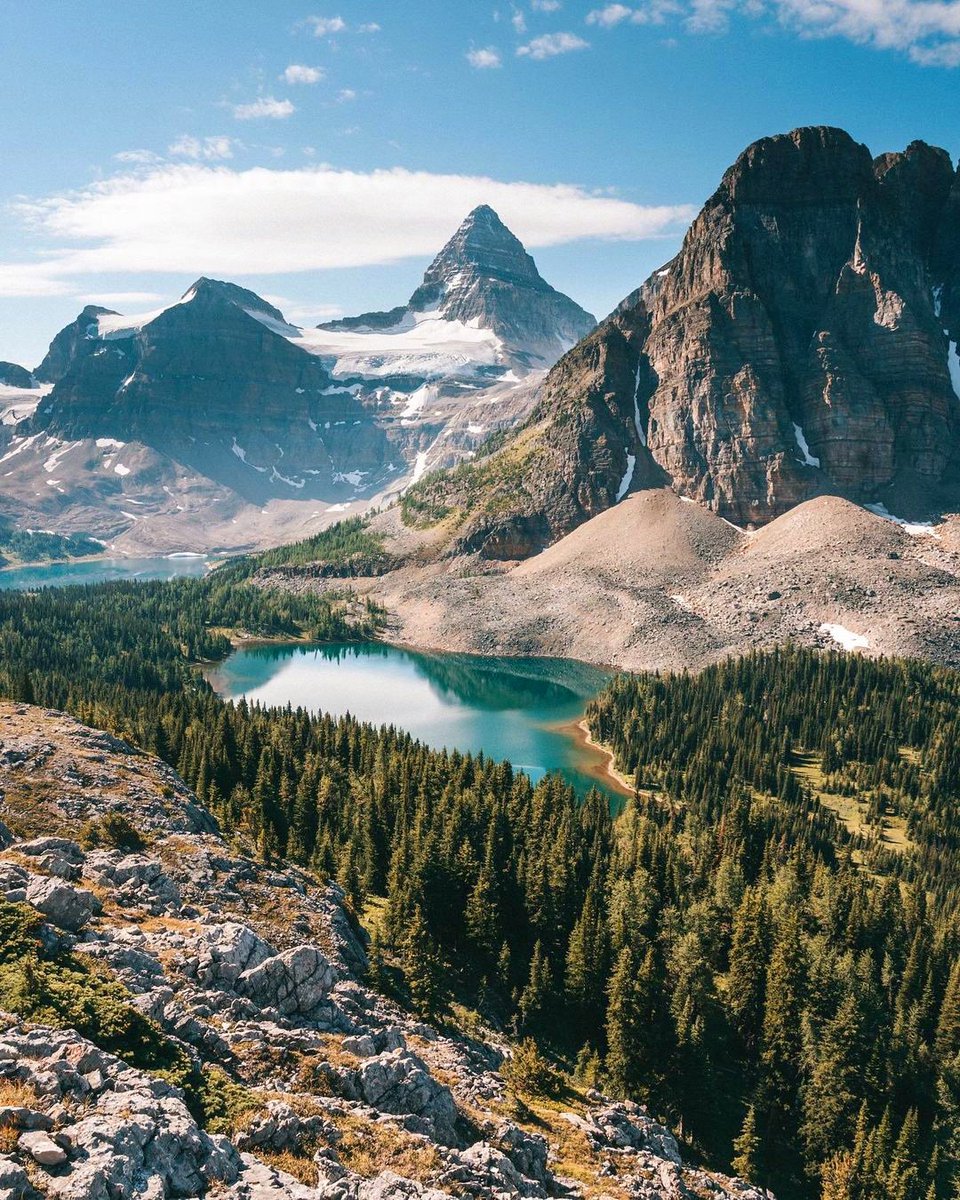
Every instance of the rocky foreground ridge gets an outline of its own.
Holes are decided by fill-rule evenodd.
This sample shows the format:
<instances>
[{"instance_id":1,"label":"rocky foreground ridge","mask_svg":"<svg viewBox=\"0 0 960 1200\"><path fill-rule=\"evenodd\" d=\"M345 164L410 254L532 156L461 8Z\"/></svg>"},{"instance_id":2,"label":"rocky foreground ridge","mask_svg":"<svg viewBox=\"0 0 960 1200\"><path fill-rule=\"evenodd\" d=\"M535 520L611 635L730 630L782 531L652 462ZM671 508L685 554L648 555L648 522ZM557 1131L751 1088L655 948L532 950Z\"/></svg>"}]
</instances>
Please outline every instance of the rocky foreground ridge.
<instances>
[{"instance_id":1,"label":"rocky foreground ridge","mask_svg":"<svg viewBox=\"0 0 960 1200\"><path fill-rule=\"evenodd\" d=\"M128 991L109 1028L76 1031L6 1011L0 1018L0 1196L17 1200L46 1196L77 1200L215 1196L232 1200L380 1200L447 1197L706 1197L757 1200L768 1195L747 1184L684 1165L674 1136L640 1106L573 1090L547 1107L512 1103L501 1069L511 1048L492 1035L470 1037L424 1024L365 985L365 942L338 889L294 868L265 866L225 843L214 821L170 768L118 740L61 714L5 703L0 706L0 899L0 971L9 963L15 920L28 923L42 959L70 977L119 982ZM121 1058L104 1046L117 1029L139 1030ZM109 830L134 829L141 844L136 850L111 845ZM148 1051L165 1056L165 1072L134 1063ZM15 989L5 995L4 1007L17 1008ZM205 1080L198 1113L196 1080Z\"/></svg>"},{"instance_id":2,"label":"rocky foreground ridge","mask_svg":"<svg viewBox=\"0 0 960 1200\"><path fill-rule=\"evenodd\" d=\"M457 545L498 560L527 556L639 489L666 485L740 526L761 526L814 495L836 494L911 518L956 509L960 492L960 176L947 152L921 142L877 158L842 130L815 126L758 141L742 152L691 226L676 257L655 273L551 370L529 425L471 476L437 480L423 490L423 511L464 513Z\"/></svg>"}]
</instances>

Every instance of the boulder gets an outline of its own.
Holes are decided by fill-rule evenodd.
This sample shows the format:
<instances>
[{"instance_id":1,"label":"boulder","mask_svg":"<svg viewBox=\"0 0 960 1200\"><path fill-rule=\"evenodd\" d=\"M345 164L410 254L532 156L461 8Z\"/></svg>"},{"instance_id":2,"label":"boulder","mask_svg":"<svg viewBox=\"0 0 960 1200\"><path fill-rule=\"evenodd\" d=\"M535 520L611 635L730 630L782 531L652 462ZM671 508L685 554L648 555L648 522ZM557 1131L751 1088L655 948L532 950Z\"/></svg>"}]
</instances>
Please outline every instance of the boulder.
<instances>
[{"instance_id":1,"label":"boulder","mask_svg":"<svg viewBox=\"0 0 960 1200\"><path fill-rule=\"evenodd\" d=\"M0 1155L0 1196L5 1200L40 1200L40 1193L35 1190L26 1173L20 1165L5 1155Z\"/></svg>"},{"instance_id":2,"label":"boulder","mask_svg":"<svg viewBox=\"0 0 960 1200\"><path fill-rule=\"evenodd\" d=\"M337 979L337 972L322 951L317 946L304 945L269 958L240 975L236 990L264 1008L274 1008L284 1015L294 1015L309 1018L316 1017L322 1005L328 1004L330 991Z\"/></svg>"},{"instance_id":3,"label":"boulder","mask_svg":"<svg viewBox=\"0 0 960 1200\"><path fill-rule=\"evenodd\" d=\"M18 1140L18 1146L22 1152L28 1154L40 1165L46 1167L57 1167L66 1161L68 1156L63 1147L46 1132L41 1131L23 1133Z\"/></svg>"},{"instance_id":4,"label":"boulder","mask_svg":"<svg viewBox=\"0 0 960 1200\"><path fill-rule=\"evenodd\" d=\"M234 922L227 922L221 925L214 925L204 931L204 940L198 950L197 959L188 972L203 986L217 984L232 988L242 974L258 966L276 954L274 949L247 926Z\"/></svg>"},{"instance_id":5,"label":"boulder","mask_svg":"<svg viewBox=\"0 0 960 1200\"><path fill-rule=\"evenodd\" d=\"M408 1050L399 1049L365 1060L355 1073L357 1090L361 1098L372 1107L386 1113L415 1116L425 1122L436 1140L447 1145L456 1145L458 1141L457 1126L459 1114L452 1094L448 1088L434 1079L424 1061Z\"/></svg>"},{"instance_id":6,"label":"boulder","mask_svg":"<svg viewBox=\"0 0 960 1200\"><path fill-rule=\"evenodd\" d=\"M43 1131L47 1132L53 1128L53 1121L49 1116L42 1112L24 1106L4 1105L0 1107L0 1128L10 1128L25 1131Z\"/></svg>"},{"instance_id":7,"label":"boulder","mask_svg":"<svg viewBox=\"0 0 960 1200\"><path fill-rule=\"evenodd\" d=\"M26 900L54 924L72 932L78 931L86 925L95 911L99 910L99 904L92 892L71 885L60 879L34 876L27 885Z\"/></svg>"},{"instance_id":8,"label":"boulder","mask_svg":"<svg viewBox=\"0 0 960 1200\"><path fill-rule=\"evenodd\" d=\"M17 852L30 857L40 857L50 854L54 854L78 866L84 861L84 852L76 842L69 839L51 836L38 838L22 842L17 845Z\"/></svg>"}]
</instances>

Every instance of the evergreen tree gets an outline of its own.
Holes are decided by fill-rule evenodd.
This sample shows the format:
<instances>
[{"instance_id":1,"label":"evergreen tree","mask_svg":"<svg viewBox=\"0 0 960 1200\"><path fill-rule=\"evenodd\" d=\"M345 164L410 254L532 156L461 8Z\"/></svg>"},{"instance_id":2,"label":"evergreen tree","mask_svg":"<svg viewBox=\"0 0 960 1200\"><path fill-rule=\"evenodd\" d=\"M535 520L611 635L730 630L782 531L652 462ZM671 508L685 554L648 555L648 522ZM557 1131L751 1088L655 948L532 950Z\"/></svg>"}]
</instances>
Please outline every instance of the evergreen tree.
<instances>
[{"instance_id":1,"label":"evergreen tree","mask_svg":"<svg viewBox=\"0 0 960 1200\"><path fill-rule=\"evenodd\" d=\"M736 1174L749 1182L757 1182L759 1175L760 1138L758 1133L755 1107L751 1105L747 1110L740 1133L733 1143L734 1153L732 1167Z\"/></svg>"}]
</instances>

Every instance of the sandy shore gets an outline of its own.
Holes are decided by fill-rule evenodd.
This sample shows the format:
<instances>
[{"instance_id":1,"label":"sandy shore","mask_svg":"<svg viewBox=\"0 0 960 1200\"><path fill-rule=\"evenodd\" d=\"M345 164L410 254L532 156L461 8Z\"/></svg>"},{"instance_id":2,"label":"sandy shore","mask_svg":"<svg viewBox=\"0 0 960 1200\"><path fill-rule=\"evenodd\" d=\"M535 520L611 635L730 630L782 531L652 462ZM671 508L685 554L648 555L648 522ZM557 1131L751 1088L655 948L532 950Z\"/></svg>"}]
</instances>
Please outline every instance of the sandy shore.
<instances>
[{"instance_id":1,"label":"sandy shore","mask_svg":"<svg viewBox=\"0 0 960 1200\"><path fill-rule=\"evenodd\" d=\"M559 724L553 727L563 733L574 741L583 756L579 766L583 772L624 797L633 798L636 792L631 781L615 767L613 754L610 749L594 740L591 735L586 720L581 718Z\"/></svg>"}]
</instances>

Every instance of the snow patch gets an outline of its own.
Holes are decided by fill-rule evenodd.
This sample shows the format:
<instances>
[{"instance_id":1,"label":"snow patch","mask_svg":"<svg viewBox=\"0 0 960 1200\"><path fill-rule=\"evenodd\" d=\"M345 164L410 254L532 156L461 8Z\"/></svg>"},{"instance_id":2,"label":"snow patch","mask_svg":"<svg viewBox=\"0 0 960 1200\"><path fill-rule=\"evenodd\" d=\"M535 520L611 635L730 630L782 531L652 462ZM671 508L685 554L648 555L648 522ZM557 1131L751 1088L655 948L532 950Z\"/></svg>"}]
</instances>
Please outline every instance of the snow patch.
<instances>
[{"instance_id":1,"label":"snow patch","mask_svg":"<svg viewBox=\"0 0 960 1200\"><path fill-rule=\"evenodd\" d=\"M417 453L411 482L415 484L422 478L426 471L427 461L427 451L421 451Z\"/></svg>"},{"instance_id":2,"label":"snow patch","mask_svg":"<svg viewBox=\"0 0 960 1200\"><path fill-rule=\"evenodd\" d=\"M960 356L958 353L957 342L950 340L948 350L948 367L951 383L955 394L960 400Z\"/></svg>"},{"instance_id":3,"label":"snow patch","mask_svg":"<svg viewBox=\"0 0 960 1200\"><path fill-rule=\"evenodd\" d=\"M130 468L129 468L122 464L118 463L113 468L115 474L119 476L124 477L130 474Z\"/></svg>"},{"instance_id":4,"label":"snow patch","mask_svg":"<svg viewBox=\"0 0 960 1200\"><path fill-rule=\"evenodd\" d=\"M643 428L640 414L638 398L641 379L642 359L638 359L638 362L635 379L635 385L633 401L634 403L634 420L637 433L641 443L645 448L647 445L647 431Z\"/></svg>"},{"instance_id":5,"label":"snow patch","mask_svg":"<svg viewBox=\"0 0 960 1200\"><path fill-rule=\"evenodd\" d=\"M793 422L793 427L796 443L803 457L800 461L805 465L816 468L820 468L821 464L820 458L812 455L803 430L799 424Z\"/></svg>"},{"instance_id":6,"label":"snow patch","mask_svg":"<svg viewBox=\"0 0 960 1200\"><path fill-rule=\"evenodd\" d=\"M103 437L96 439L96 446L100 449L105 449L110 448L119 450L124 448L126 443L116 439Z\"/></svg>"},{"instance_id":7,"label":"snow patch","mask_svg":"<svg viewBox=\"0 0 960 1200\"><path fill-rule=\"evenodd\" d=\"M636 463L636 456L627 453L627 465L626 470L621 480L616 497L616 502L622 500L629 490L632 480Z\"/></svg>"},{"instance_id":8,"label":"snow patch","mask_svg":"<svg viewBox=\"0 0 960 1200\"><path fill-rule=\"evenodd\" d=\"M44 471L49 473L54 471L61 459L74 449L81 444L80 441L72 441L67 443L48 457L43 464Z\"/></svg>"},{"instance_id":9,"label":"snow patch","mask_svg":"<svg viewBox=\"0 0 960 1200\"><path fill-rule=\"evenodd\" d=\"M835 641L848 651L869 647L869 640L864 636L856 633L839 624L829 623L822 623L819 627L819 632L827 634Z\"/></svg>"},{"instance_id":10,"label":"snow patch","mask_svg":"<svg viewBox=\"0 0 960 1200\"><path fill-rule=\"evenodd\" d=\"M248 462L245 449L239 445L234 437L231 449L234 455L240 459L244 464L250 466L259 473L265 473L268 468L255 465Z\"/></svg>"},{"instance_id":11,"label":"snow patch","mask_svg":"<svg viewBox=\"0 0 960 1200\"><path fill-rule=\"evenodd\" d=\"M939 540L940 536L932 522L912 522L894 515L881 503L863 505L867 510L884 519L893 523L902 528L905 533L915 537L929 536Z\"/></svg>"},{"instance_id":12,"label":"snow patch","mask_svg":"<svg viewBox=\"0 0 960 1200\"><path fill-rule=\"evenodd\" d=\"M347 483L356 488L361 486L363 478L370 473L365 471L354 470L349 472L335 472L333 475L333 482L338 483Z\"/></svg>"},{"instance_id":13,"label":"snow patch","mask_svg":"<svg viewBox=\"0 0 960 1200\"><path fill-rule=\"evenodd\" d=\"M250 311L249 315L304 350L319 357L333 360L333 377L385 377L393 375L412 375L427 379L436 379L454 375L476 374L479 368L503 365L503 343L492 331L480 328L473 323L445 320L435 309L428 312L407 313L397 324L386 329L368 330L329 330L301 328L278 321L267 314Z\"/></svg>"}]
</instances>

